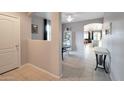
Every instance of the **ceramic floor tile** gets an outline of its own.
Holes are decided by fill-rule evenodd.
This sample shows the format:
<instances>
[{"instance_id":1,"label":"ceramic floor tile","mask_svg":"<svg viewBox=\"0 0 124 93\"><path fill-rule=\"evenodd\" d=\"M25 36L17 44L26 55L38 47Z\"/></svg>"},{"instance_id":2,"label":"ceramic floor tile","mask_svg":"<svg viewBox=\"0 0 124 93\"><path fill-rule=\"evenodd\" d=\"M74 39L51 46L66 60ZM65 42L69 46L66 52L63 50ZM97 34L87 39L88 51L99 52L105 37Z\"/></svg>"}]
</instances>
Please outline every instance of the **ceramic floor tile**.
<instances>
[{"instance_id":1,"label":"ceramic floor tile","mask_svg":"<svg viewBox=\"0 0 124 93\"><path fill-rule=\"evenodd\" d=\"M74 51L70 52L70 55L66 55L64 56L63 67L63 76L61 80L71 80L75 78L75 79L83 81L92 81L90 80L94 81L92 80L99 81L108 81L108 80L110 81L109 75L104 72L103 70L99 70L99 69L95 71L96 61L95 55L93 51L93 48L91 47L92 48L84 49L84 51L80 52L82 51Z\"/></svg>"}]
</instances>

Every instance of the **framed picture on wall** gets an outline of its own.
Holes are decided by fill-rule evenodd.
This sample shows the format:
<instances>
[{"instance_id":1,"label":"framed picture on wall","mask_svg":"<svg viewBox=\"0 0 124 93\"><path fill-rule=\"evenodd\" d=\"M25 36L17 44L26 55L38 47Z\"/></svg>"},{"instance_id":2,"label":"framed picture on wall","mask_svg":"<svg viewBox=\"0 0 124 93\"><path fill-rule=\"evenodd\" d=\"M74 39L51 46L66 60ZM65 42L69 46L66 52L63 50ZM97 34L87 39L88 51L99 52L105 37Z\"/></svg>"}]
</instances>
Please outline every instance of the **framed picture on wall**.
<instances>
[{"instance_id":1,"label":"framed picture on wall","mask_svg":"<svg viewBox=\"0 0 124 93\"><path fill-rule=\"evenodd\" d=\"M38 32L38 25L34 24L32 24L32 33L37 34Z\"/></svg>"},{"instance_id":2,"label":"framed picture on wall","mask_svg":"<svg viewBox=\"0 0 124 93\"><path fill-rule=\"evenodd\" d=\"M105 27L104 30L105 28L104 33L106 35L111 35L112 33L112 22L108 23L103 24L105 25Z\"/></svg>"}]
</instances>

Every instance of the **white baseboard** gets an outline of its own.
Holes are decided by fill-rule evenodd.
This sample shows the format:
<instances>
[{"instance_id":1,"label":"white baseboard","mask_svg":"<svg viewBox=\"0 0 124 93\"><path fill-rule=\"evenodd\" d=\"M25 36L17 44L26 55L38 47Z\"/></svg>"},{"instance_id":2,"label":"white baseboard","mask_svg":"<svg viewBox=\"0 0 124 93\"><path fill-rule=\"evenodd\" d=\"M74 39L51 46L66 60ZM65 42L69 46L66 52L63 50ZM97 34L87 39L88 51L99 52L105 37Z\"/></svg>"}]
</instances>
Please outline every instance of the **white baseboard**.
<instances>
[{"instance_id":1,"label":"white baseboard","mask_svg":"<svg viewBox=\"0 0 124 93\"><path fill-rule=\"evenodd\" d=\"M39 70L47 74L48 74L53 77L57 79L59 79L63 76L62 75L58 76L52 73L47 71L47 70L40 68L30 63L25 64L28 65L30 65Z\"/></svg>"}]
</instances>

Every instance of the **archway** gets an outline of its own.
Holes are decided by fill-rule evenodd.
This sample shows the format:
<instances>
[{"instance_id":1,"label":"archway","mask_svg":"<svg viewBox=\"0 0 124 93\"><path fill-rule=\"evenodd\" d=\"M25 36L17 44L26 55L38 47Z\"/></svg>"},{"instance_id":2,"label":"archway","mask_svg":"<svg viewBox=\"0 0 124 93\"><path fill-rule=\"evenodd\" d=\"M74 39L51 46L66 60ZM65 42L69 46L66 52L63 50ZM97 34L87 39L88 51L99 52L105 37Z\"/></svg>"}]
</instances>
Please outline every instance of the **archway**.
<instances>
[{"instance_id":1,"label":"archway","mask_svg":"<svg viewBox=\"0 0 124 93\"><path fill-rule=\"evenodd\" d=\"M102 32L103 24L101 23L89 23L91 24L84 25L84 43L85 45L90 44L92 44L93 47L101 46Z\"/></svg>"}]
</instances>

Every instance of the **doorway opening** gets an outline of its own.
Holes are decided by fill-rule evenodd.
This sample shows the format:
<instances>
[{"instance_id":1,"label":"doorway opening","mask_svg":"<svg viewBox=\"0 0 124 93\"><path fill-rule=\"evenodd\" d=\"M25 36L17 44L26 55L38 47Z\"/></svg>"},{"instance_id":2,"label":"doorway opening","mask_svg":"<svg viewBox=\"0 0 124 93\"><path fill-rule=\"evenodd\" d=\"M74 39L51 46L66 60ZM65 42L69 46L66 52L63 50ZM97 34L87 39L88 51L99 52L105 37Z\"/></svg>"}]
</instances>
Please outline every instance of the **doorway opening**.
<instances>
[{"instance_id":1,"label":"doorway opening","mask_svg":"<svg viewBox=\"0 0 124 93\"><path fill-rule=\"evenodd\" d=\"M101 38L102 40L102 23L93 23L85 25L84 26L84 42L85 46L89 46L89 45L93 47L101 47L102 45Z\"/></svg>"},{"instance_id":2,"label":"doorway opening","mask_svg":"<svg viewBox=\"0 0 124 93\"><path fill-rule=\"evenodd\" d=\"M96 71L94 70L96 65L96 59L94 51L95 46L96 47L101 47L102 45L102 22L100 23L93 23L91 20L91 23L87 24L82 24L82 26L81 27L81 22L73 23L70 22L70 23L63 24L63 43L63 48L64 48L67 50L63 52L63 62L62 60L63 68L63 76L61 80L89 80L87 81L92 80L111 80L103 74L105 74L105 73L101 71Z\"/></svg>"}]
</instances>

